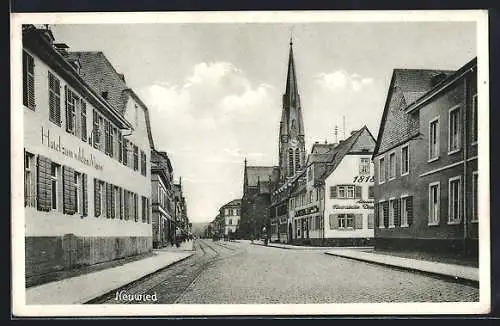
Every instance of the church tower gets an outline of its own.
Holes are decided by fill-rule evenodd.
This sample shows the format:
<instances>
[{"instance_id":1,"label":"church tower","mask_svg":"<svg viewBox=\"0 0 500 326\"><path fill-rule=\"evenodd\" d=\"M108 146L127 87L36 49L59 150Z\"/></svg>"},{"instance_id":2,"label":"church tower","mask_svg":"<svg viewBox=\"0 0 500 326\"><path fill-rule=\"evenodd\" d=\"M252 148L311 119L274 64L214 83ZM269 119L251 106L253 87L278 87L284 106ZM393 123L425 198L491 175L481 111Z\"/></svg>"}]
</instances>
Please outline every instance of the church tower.
<instances>
[{"instance_id":1,"label":"church tower","mask_svg":"<svg viewBox=\"0 0 500 326\"><path fill-rule=\"evenodd\" d=\"M287 76L285 92L283 96L282 105L282 115L280 123L279 148L280 183L284 183L287 177L293 176L296 172L300 171L305 163L305 150L304 127L303 123L302 112L298 90L293 53L293 42L290 38L290 45Z\"/></svg>"}]
</instances>

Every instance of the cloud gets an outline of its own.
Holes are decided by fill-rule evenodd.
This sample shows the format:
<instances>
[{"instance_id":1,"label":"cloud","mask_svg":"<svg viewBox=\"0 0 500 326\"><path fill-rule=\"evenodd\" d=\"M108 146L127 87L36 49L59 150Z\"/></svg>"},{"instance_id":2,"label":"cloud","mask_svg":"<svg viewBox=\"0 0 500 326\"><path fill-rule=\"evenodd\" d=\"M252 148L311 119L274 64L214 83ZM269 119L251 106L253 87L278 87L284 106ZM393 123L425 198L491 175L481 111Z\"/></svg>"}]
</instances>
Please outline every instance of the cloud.
<instances>
[{"instance_id":1,"label":"cloud","mask_svg":"<svg viewBox=\"0 0 500 326\"><path fill-rule=\"evenodd\" d=\"M216 211L218 202L228 202L235 193L240 193L244 158L247 157L249 164L273 164L273 157L268 153L274 153L276 144L268 139L275 139L281 111L280 96L273 87L268 84L250 80L241 69L228 62L201 62L193 66L192 70L180 83L174 84L164 81L158 81L139 90L139 94L150 109L152 131L157 149L167 151L172 161L175 178L183 176L183 184L192 201L188 211L196 219L202 219Z\"/></svg>"},{"instance_id":2,"label":"cloud","mask_svg":"<svg viewBox=\"0 0 500 326\"><path fill-rule=\"evenodd\" d=\"M316 75L316 82L322 87L328 89L332 91L340 91L351 90L355 92L361 91L364 87L368 86L374 82L374 79L370 77L364 77L357 73L350 74L345 70L341 69L330 73L320 73Z\"/></svg>"}]
</instances>

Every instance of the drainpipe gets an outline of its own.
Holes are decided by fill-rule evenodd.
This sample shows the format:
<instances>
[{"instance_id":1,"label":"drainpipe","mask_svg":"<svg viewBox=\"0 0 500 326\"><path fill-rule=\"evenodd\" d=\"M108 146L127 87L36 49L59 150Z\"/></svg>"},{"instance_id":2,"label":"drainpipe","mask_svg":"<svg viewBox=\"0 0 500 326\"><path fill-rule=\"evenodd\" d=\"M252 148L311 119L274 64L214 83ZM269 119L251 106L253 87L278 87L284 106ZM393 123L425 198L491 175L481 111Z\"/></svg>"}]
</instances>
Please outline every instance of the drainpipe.
<instances>
[{"instance_id":1,"label":"drainpipe","mask_svg":"<svg viewBox=\"0 0 500 326\"><path fill-rule=\"evenodd\" d=\"M464 106L462 123L463 143L463 179L463 187L462 191L463 195L462 197L463 205L463 254L465 258L467 251L467 203L466 196L467 174L467 132L466 117L467 107L469 103L468 99L469 91L468 93L469 78L467 75L464 79Z\"/></svg>"}]
</instances>

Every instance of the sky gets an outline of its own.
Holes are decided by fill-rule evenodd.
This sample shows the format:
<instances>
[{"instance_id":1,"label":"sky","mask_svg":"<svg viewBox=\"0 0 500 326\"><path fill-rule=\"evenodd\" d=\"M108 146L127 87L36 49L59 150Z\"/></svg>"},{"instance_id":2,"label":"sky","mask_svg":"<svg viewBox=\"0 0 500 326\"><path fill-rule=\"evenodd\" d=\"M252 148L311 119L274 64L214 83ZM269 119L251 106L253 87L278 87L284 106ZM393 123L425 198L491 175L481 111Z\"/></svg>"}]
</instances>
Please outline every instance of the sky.
<instances>
[{"instance_id":1,"label":"sky","mask_svg":"<svg viewBox=\"0 0 500 326\"><path fill-rule=\"evenodd\" d=\"M311 23L191 23L50 25L57 42L67 44L71 51L102 51L119 73L123 73L129 87L133 88L149 108L153 135L156 149L166 151L171 159L176 180L181 177L191 222L208 222L216 216L221 205L242 196L243 164L245 156L249 165L277 165L278 131L282 107L281 102L285 87L290 35L293 34L293 49L305 128L306 148L308 152L315 141L332 142L348 137L350 132L366 125L376 138L392 72L395 68L457 69L476 56L476 31L474 22L376 22L366 23L345 22ZM336 125L339 131L336 139L334 132Z\"/></svg>"}]
</instances>

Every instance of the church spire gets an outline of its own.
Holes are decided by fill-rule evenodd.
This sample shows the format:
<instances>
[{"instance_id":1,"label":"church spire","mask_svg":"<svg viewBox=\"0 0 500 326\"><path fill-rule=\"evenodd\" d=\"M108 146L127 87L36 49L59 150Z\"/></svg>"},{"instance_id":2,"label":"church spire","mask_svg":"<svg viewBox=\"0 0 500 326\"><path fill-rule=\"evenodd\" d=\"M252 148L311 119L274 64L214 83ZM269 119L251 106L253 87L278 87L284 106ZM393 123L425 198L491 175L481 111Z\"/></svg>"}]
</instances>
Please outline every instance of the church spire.
<instances>
[{"instance_id":1,"label":"church spire","mask_svg":"<svg viewBox=\"0 0 500 326\"><path fill-rule=\"evenodd\" d=\"M296 106L298 97L298 92L296 76L294 59L293 52L293 41L291 35L290 40L290 45L288 65L287 78L285 93L285 97L288 102L287 104L289 105Z\"/></svg>"}]
</instances>

